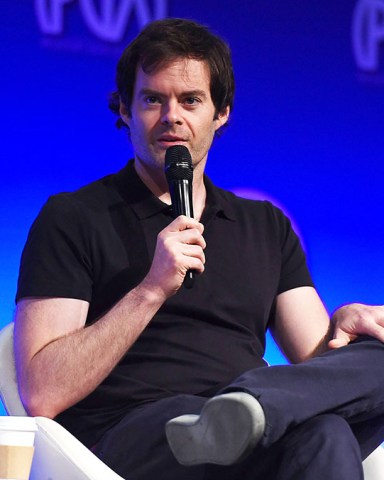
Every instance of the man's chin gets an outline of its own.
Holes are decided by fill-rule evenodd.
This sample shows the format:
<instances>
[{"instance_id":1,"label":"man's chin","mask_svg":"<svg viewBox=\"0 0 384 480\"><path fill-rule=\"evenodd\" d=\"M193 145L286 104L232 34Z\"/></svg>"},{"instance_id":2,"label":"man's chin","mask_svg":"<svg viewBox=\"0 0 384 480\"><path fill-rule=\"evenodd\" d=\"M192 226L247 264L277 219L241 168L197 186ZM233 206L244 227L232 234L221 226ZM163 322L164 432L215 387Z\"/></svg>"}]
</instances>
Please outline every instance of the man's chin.
<instances>
[{"instance_id":1,"label":"man's chin","mask_svg":"<svg viewBox=\"0 0 384 480\"><path fill-rule=\"evenodd\" d=\"M135 158L135 162L139 164L143 167L148 170L157 169L159 168L164 169L166 149L162 150L156 150L156 152L152 152L148 154L144 157L145 156L140 156L136 154Z\"/></svg>"}]
</instances>

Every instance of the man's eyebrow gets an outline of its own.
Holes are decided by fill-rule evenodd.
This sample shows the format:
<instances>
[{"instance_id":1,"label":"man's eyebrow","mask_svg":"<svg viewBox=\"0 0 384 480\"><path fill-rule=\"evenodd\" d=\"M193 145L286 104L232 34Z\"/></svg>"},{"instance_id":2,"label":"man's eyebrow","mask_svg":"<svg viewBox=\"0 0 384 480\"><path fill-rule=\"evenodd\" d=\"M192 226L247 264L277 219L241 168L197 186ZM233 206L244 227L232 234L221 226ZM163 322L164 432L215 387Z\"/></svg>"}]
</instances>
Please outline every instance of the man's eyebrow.
<instances>
[{"instance_id":1,"label":"man's eyebrow","mask_svg":"<svg viewBox=\"0 0 384 480\"><path fill-rule=\"evenodd\" d=\"M201 97L205 99L207 98L207 95L205 91L196 89L198 90L192 90L183 92L182 95L182 96L189 97Z\"/></svg>"},{"instance_id":2,"label":"man's eyebrow","mask_svg":"<svg viewBox=\"0 0 384 480\"><path fill-rule=\"evenodd\" d=\"M182 91L180 95L178 96L187 97L200 97L206 100L207 96L207 95L205 91L197 89L193 90L190 90ZM156 96L163 97L166 96L162 93L156 90L148 88L143 88L138 92L139 96Z\"/></svg>"},{"instance_id":3,"label":"man's eyebrow","mask_svg":"<svg viewBox=\"0 0 384 480\"><path fill-rule=\"evenodd\" d=\"M157 91L152 89L147 88L143 88L138 92L139 94L139 96L161 96L160 92Z\"/></svg>"}]
</instances>

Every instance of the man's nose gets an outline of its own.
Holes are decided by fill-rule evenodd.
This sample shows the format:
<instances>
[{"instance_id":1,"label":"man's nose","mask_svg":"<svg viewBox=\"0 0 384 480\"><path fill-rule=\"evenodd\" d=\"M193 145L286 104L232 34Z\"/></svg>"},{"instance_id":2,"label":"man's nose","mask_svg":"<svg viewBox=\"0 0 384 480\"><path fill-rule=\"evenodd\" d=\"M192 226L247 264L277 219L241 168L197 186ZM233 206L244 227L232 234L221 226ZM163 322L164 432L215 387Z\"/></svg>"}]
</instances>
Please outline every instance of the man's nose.
<instances>
[{"instance_id":1,"label":"man's nose","mask_svg":"<svg viewBox=\"0 0 384 480\"><path fill-rule=\"evenodd\" d=\"M181 108L180 104L176 101L170 101L162 105L161 119L161 123L165 125L172 125L176 124L180 125L183 123L182 118L181 112Z\"/></svg>"}]
</instances>

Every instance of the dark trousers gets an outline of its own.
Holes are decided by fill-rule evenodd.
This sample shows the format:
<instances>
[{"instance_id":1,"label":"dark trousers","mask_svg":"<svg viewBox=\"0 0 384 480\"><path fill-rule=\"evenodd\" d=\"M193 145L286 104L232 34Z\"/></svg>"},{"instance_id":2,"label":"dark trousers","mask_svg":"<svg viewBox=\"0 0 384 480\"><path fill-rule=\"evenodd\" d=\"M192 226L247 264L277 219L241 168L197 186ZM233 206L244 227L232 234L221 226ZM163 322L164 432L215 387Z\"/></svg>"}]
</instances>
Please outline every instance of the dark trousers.
<instances>
[{"instance_id":1,"label":"dark trousers","mask_svg":"<svg viewBox=\"0 0 384 480\"><path fill-rule=\"evenodd\" d=\"M106 434L98 445L95 453L125 479L134 480L281 480L363 480L361 461L384 440L384 344L369 338L362 338L348 346L327 353L298 365L263 367L246 372L219 393L241 390L248 392L258 399L264 410L267 424L264 437L252 454L240 463L227 467L204 465L193 467L182 467L173 457L165 439L164 426L169 419L185 413L199 413L207 399L193 395L178 395L149 403L134 410L124 418Z\"/></svg>"}]
</instances>

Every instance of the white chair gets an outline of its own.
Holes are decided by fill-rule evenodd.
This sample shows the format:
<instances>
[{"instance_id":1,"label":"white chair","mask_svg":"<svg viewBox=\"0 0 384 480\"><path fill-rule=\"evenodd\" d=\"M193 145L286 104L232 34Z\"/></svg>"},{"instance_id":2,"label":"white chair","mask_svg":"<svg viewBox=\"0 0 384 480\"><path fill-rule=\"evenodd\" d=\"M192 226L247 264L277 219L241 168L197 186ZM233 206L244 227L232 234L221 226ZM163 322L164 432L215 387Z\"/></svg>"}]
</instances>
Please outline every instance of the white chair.
<instances>
[{"instance_id":1,"label":"white chair","mask_svg":"<svg viewBox=\"0 0 384 480\"><path fill-rule=\"evenodd\" d=\"M35 417L38 429L35 440L35 451L30 480L124 480L114 472L101 461L88 449L63 427L53 420L42 417ZM9 415L18 416L28 416L18 395L13 345L13 323L10 323L0 331L0 397ZM365 480L384 480L384 448L378 447L363 463Z\"/></svg>"},{"instance_id":2,"label":"white chair","mask_svg":"<svg viewBox=\"0 0 384 480\"><path fill-rule=\"evenodd\" d=\"M70 433L58 423L48 418L40 417L35 417L38 430L35 439L35 452L32 465L30 480L123 480L123 478L116 474ZM27 415L18 393L14 360L13 339L13 323L10 323L0 331L0 397L8 414L22 417Z\"/></svg>"}]
</instances>

